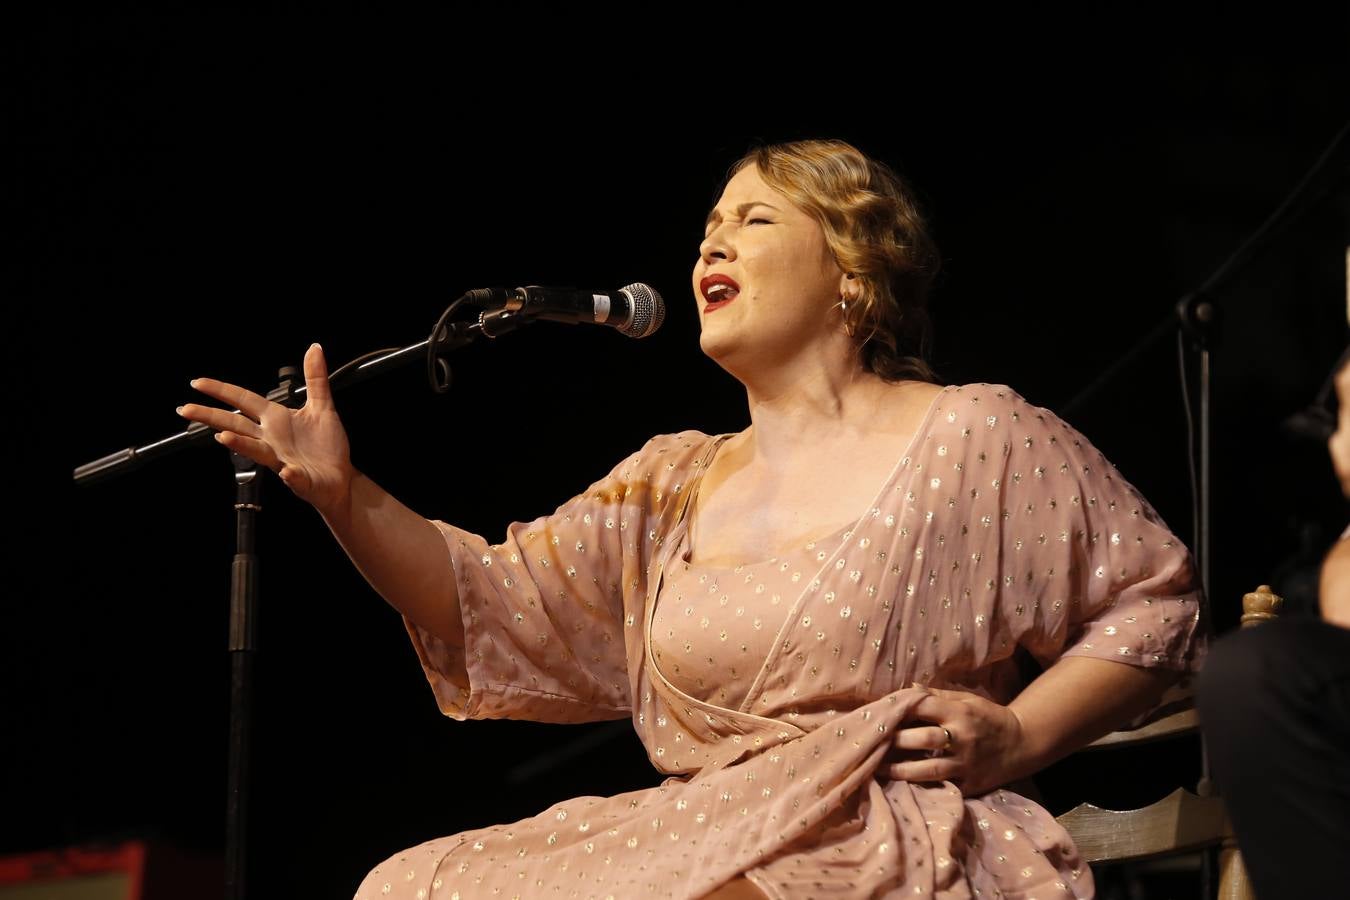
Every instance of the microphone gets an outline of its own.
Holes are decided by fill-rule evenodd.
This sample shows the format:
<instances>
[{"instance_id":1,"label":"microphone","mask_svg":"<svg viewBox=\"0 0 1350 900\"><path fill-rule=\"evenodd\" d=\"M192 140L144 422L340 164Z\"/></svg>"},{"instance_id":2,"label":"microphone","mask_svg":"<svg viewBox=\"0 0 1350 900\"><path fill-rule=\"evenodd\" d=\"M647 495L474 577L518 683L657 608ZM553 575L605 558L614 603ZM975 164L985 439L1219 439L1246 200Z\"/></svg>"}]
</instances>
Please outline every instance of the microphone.
<instances>
[{"instance_id":1,"label":"microphone","mask_svg":"<svg viewBox=\"0 0 1350 900\"><path fill-rule=\"evenodd\" d=\"M638 338L646 337L658 330L664 322L665 308L663 300L656 290L646 284L634 283L615 291L591 291L565 287L553 287L534 285L511 289L499 288L477 289L466 294L466 300L492 310L501 310L523 318L540 318L572 324L602 324L615 328L627 336Z\"/></svg>"}]
</instances>

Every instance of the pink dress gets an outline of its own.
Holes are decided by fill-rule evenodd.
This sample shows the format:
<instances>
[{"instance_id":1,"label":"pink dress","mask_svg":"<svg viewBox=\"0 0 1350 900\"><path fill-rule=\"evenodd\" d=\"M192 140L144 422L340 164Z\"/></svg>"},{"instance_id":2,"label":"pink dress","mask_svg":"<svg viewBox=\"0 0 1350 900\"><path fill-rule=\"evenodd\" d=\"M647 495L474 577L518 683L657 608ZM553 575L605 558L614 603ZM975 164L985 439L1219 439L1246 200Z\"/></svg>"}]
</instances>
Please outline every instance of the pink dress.
<instances>
[{"instance_id":1,"label":"pink dress","mask_svg":"<svg viewBox=\"0 0 1350 900\"><path fill-rule=\"evenodd\" d=\"M1012 653L1021 644L1046 667L1063 656L1088 656L1130 665L1196 672L1206 648L1190 554L1149 505L1080 433L1004 385L967 384L939 392L874 500L851 526L782 557L721 569L688 565L686 504L713 454L726 438L693 431L655 437L555 513L511 526L500 544L441 522L459 589L467 647L456 652L410 621L406 625L442 712L455 719L503 718L574 722L630 717L655 767L670 776L658 787L607 797L575 797L518 822L467 831L402 851L374 868L357 891L358 898L576 897L698 897L743 874L770 897L1093 897L1093 879L1067 834L1044 809L1007 788L965 798L953 784L890 781L881 765L897 728L931 684L1007 702L1021 689Z\"/></svg>"}]
</instances>

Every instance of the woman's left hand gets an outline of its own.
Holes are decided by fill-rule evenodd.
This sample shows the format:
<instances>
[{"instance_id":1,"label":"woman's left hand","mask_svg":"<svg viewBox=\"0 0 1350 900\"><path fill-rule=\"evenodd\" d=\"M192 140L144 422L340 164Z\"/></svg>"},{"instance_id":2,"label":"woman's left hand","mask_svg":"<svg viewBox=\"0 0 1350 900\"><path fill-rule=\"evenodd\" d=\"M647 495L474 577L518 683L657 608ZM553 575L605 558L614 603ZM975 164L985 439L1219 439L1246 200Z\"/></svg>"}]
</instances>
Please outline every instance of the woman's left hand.
<instances>
[{"instance_id":1,"label":"woman's left hand","mask_svg":"<svg viewBox=\"0 0 1350 900\"><path fill-rule=\"evenodd\" d=\"M950 781L959 787L965 796L978 796L1025 775L1025 743L1021 721L1013 709L968 692L924 687L929 695L921 699L895 733L895 750L883 761L891 779L915 782Z\"/></svg>"}]
</instances>

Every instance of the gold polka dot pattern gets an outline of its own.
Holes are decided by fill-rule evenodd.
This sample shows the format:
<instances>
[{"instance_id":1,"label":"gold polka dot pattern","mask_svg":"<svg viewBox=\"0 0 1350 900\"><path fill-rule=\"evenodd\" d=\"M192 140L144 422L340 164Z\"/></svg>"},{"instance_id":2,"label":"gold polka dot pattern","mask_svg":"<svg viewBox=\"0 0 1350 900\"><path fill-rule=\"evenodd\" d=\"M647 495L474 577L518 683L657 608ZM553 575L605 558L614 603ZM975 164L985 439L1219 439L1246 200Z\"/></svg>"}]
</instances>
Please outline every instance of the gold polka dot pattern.
<instances>
[{"instance_id":1,"label":"gold polka dot pattern","mask_svg":"<svg viewBox=\"0 0 1350 900\"><path fill-rule=\"evenodd\" d=\"M972 691L1005 703L1020 689L1014 654L1020 647L1045 665L1070 654L1195 673L1206 651L1190 554L1149 505L1081 433L1005 385L969 384L944 388L878 496L855 526L781 559L713 571L682 560L689 493L725 438L692 431L658 436L552 515L510 526L501 545L440 522L460 591L467 647L448 648L410 621L405 623L441 709L455 719L512 717L565 723L630 716L655 768L670 775L659 787L610 797L577 797L527 819L441 838L396 854L369 873L357 897L699 897L742 873L770 898L907 896L1089 897L1093 880L1069 837L1046 811L1008 788L964 798L953 784L892 782L878 769L897 726L925 693L916 683Z\"/></svg>"}]
</instances>

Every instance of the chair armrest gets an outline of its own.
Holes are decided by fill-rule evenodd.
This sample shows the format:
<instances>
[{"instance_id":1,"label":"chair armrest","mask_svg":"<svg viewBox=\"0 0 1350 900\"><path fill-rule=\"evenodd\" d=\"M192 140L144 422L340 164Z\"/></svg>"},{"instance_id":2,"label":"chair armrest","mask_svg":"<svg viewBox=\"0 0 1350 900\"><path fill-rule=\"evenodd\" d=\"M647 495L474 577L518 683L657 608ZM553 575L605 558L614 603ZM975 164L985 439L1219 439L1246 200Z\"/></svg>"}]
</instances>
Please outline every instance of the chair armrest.
<instances>
[{"instance_id":1,"label":"chair armrest","mask_svg":"<svg viewBox=\"0 0 1350 900\"><path fill-rule=\"evenodd\" d=\"M1087 745L1083 750L1091 750L1140 744L1199 731L1199 720L1197 710L1192 706L1165 707L1159 708L1159 715L1137 728L1110 732Z\"/></svg>"},{"instance_id":2,"label":"chair armrest","mask_svg":"<svg viewBox=\"0 0 1350 900\"><path fill-rule=\"evenodd\" d=\"M1227 820L1222 802L1217 798L1201 798L1179 787L1166 797L1143 809L1122 811L1107 810L1090 804L1081 804L1056 819L1069 832L1083 859L1088 862L1119 861L1148 858L1168 853L1220 843L1232 837L1231 825Z\"/></svg>"}]
</instances>

